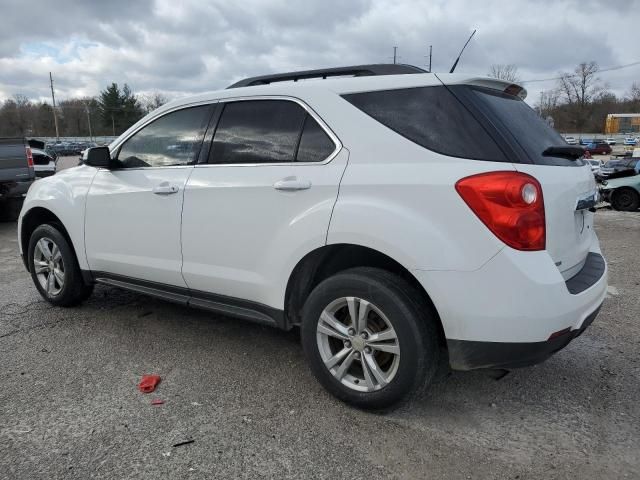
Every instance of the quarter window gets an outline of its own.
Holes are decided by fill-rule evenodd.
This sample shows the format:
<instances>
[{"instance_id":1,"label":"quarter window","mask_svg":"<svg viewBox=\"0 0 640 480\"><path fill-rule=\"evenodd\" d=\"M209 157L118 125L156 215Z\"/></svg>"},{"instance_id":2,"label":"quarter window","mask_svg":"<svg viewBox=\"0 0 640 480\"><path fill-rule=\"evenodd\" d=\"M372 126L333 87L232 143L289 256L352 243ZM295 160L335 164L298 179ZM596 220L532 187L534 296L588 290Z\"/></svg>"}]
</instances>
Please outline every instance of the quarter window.
<instances>
[{"instance_id":1,"label":"quarter window","mask_svg":"<svg viewBox=\"0 0 640 480\"><path fill-rule=\"evenodd\" d=\"M299 162L317 162L325 160L336 148L335 144L322 128L311 116L307 114L299 144L296 160Z\"/></svg>"},{"instance_id":2,"label":"quarter window","mask_svg":"<svg viewBox=\"0 0 640 480\"><path fill-rule=\"evenodd\" d=\"M210 106L206 105L176 111L163 116L143 128L123 144L118 155L118 159L122 168L157 167L187 165L192 164L196 161L202 142L210 111Z\"/></svg>"},{"instance_id":3,"label":"quarter window","mask_svg":"<svg viewBox=\"0 0 640 480\"><path fill-rule=\"evenodd\" d=\"M427 149L449 156L483 160L507 161L499 147L483 127L468 110L446 87L432 86L360 93L343 95L344 99L382 124L413 142Z\"/></svg>"}]
</instances>

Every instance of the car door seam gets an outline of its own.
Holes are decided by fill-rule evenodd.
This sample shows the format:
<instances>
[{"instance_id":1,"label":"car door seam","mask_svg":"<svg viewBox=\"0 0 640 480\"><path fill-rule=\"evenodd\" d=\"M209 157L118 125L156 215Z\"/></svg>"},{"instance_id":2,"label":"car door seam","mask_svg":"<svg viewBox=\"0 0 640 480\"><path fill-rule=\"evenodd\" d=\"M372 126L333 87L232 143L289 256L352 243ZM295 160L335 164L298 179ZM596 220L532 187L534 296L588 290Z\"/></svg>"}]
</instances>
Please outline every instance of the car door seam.
<instances>
[{"instance_id":1,"label":"car door seam","mask_svg":"<svg viewBox=\"0 0 640 480\"><path fill-rule=\"evenodd\" d=\"M94 174L88 187L84 202L83 209L83 247L85 256L85 260L87 264L89 271L91 271L91 264L89 263L89 259L87 251L86 238L86 231L87 207L88 201L92 186L97 175L98 175L101 170L97 169Z\"/></svg>"},{"instance_id":2,"label":"car door seam","mask_svg":"<svg viewBox=\"0 0 640 480\"><path fill-rule=\"evenodd\" d=\"M195 170L195 165L192 165L191 171L189 173L186 179L183 187L182 196L180 219L179 229L180 229L179 235L180 241L180 256L181 260L180 265L180 274L187 289L189 293L189 298L191 295L191 291L189 286L184 276L184 263L183 240L183 225L184 209L186 194L187 187L191 176Z\"/></svg>"},{"instance_id":3,"label":"car door seam","mask_svg":"<svg viewBox=\"0 0 640 480\"><path fill-rule=\"evenodd\" d=\"M342 146L343 150L345 151L347 156L344 168L339 180L336 194L334 202L332 206L326 231L324 241L324 245L328 245L328 237L331 223L333 215L340 193L341 184L349 164L350 151L346 147Z\"/></svg>"}]
</instances>

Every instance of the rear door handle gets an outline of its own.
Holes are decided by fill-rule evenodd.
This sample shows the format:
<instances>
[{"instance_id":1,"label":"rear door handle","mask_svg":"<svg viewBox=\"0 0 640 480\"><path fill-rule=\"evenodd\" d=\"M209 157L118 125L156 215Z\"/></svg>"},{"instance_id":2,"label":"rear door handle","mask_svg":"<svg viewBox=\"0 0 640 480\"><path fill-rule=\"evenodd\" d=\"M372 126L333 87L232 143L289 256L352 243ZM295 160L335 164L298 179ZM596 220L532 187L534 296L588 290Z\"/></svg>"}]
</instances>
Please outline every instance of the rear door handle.
<instances>
[{"instance_id":1,"label":"rear door handle","mask_svg":"<svg viewBox=\"0 0 640 480\"><path fill-rule=\"evenodd\" d=\"M310 188L312 184L309 180L301 180L296 177L287 177L274 183L273 187L277 190L288 191L306 190Z\"/></svg>"},{"instance_id":2,"label":"rear door handle","mask_svg":"<svg viewBox=\"0 0 640 480\"><path fill-rule=\"evenodd\" d=\"M155 186L152 190L154 194L161 195L168 195L177 193L180 189L178 187L169 183L165 181Z\"/></svg>"}]
</instances>

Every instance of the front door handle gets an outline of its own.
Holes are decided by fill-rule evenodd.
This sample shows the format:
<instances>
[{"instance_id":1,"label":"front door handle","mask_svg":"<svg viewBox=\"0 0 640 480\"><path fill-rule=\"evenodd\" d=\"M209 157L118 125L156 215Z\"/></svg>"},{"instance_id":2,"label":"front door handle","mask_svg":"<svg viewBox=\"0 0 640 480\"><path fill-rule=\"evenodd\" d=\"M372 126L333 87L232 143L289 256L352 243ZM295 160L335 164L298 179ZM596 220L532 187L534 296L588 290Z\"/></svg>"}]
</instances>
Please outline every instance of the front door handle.
<instances>
[{"instance_id":1,"label":"front door handle","mask_svg":"<svg viewBox=\"0 0 640 480\"><path fill-rule=\"evenodd\" d=\"M277 190L288 191L306 190L310 188L312 184L309 180L301 180L296 177L287 177L274 183L273 187Z\"/></svg>"},{"instance_id":2,"label":"front door handle","mask_svg":"<svg viewBox=\"0 0 640 480\"><path fill-rule=\"evenodd\" d=\"M177 193L180 189L178 187L169 183L165 181L159 184L152 189L153 193L159 195L168 195Z\"/></svg>"}]
</instances>

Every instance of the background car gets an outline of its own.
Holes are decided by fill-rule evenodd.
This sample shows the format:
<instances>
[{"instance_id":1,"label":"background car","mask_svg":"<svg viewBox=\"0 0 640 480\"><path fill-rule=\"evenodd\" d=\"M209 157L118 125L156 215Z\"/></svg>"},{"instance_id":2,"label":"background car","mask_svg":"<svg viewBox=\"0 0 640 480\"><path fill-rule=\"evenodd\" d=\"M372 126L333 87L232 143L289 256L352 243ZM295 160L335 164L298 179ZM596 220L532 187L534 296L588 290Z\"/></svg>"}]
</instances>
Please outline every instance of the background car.
<instances>
[{"instance_id":1,"label":"background car","mask_svg":"<svg viewBox=\"0 0 640 480\"><path fill-rule=\"evenodd\" d=\"M565 136L565 141L570 145L577 145L578 142L577 141L575 138L576 137L568 136L566 138Z\"/></svg>"},{"instance_id":2,"label":"background car","mask_svg":"<svg viewBox=\"0 0 640 480\"><path fill-rule=\"evenodd\" d=\"M640 158L624 158L617 160L611 160L601 167L599 175L604 178L609 178L617 176L627 176L635 174L635 168Z\"/></svg>"},{"instance_id":3,"label":"background car","mask_svg":"<svg viewBox=\"0 0 640 480\"><path fill-rule=\"evenodd\" d=\"M600 191L602 197L605 201L609 202L614 210L625 211L636 211L640 206L640 174L619 178L605 180L602 184Z\"/></svg>"},{"instance_id":4,"label":"background car","mask_svg":"<svg viewBox=\"0 0 640 480\"><path fill-rule=\"evenodd\" d=\"M586 145L585 150L592 154L607 155L611 154L612 150L610 146L602 141L594 142Z\"/></svg>"},{"instance_id":5,"label":"background car","mask_svg":"<svg viewBox=\"0 0 640 480\"><path fill-rule=\"evenodd\" d=\"M626 145L636 145L638 142L637 138L633 137L626 137L624 140L623 144Z\"/></svg>"},{"instance_id":6,"label":"background car","mask_svg":"<svg viewBox=\"0 0 640 480\"><path fill-rule=\"evenodd\" d=\"M616 141L615 139L610 137L605 139L605 143L609 145L616 145Z\"/></svg>"},{"instance_id":7,"label":"background car","mask_svg":"<svg viewBox=\"0 0 640 480\"><path fill-rule=\"evenodd\" d=\"M51 155L45 150L35 148L31 148L32 152L34 165L35 175L37 178L41 178L53 175L56 173L57 165L57 159Z\"/></svg>"},{"instance_id":8,"label":"background car","mask_svg":"<svg viewBox=\"0 0 640 480\"><path fill-rule=\"evenodd\" d=\"M595 174L599 174L602 167L605 165L603 161L598 159L589 159L588 161L591 167L592 172Z\"/></svg>"},{"instance_id":9,"label":"background car","mask_svg":"<svg viewBox=\"0 0 640 480\"><path fill-rule=\"evenodd\" d=\"M588 145L595 142L594 141L594 140L590 138L580 138L579 143L581 145Z\"/></svg>"}]
</instances>

